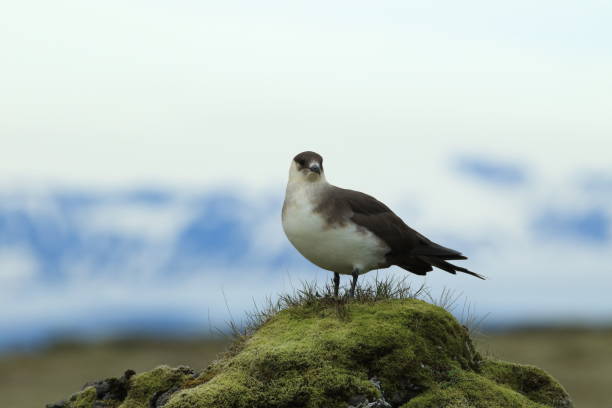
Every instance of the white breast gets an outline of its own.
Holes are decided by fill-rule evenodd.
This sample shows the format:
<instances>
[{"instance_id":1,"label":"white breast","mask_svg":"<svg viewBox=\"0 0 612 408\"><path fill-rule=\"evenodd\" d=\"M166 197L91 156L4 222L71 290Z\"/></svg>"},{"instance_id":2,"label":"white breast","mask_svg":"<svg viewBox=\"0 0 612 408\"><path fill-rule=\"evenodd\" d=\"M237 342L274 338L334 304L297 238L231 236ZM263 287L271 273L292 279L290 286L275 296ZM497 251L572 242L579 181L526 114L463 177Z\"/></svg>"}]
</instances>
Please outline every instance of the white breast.
<instances>
[{"instance_id":1,"label":"white breast","mask_svg":"<svg viewBox=\"0 0 612 408\"><path fill-rule=\"evenodd\" d=\"M283 214L283 228L289 240L302 255L315 264L322 268L343 274L350 274L356 269L363 273L382 266L385 261L385 255L389 249L378 237L348 220L342 225L329 226L322 215L314 212L313 196L317 192L304 188L287 189Z\"/></svg>"}]
</instances>

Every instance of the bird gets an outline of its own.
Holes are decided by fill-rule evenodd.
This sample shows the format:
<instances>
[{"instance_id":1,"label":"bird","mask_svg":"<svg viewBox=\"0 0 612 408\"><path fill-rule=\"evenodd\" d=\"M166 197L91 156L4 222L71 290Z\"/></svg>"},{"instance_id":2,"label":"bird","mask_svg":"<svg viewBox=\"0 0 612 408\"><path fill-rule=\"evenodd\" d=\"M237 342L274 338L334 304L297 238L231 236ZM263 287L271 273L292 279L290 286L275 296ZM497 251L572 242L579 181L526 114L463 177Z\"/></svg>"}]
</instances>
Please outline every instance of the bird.
<instances>
[{"instance_id":1,"label":"bird","mask_svg":"<svg viewBox=\"0 0 612 408\"><path fill-rule=\"evenodd\" d=\"M357 191L338 187L331 184L326 179L321 155L312 151L305 151L296 155L291 162L282 211L282 227L289 241L304 257L314 264L333 273L334 295L339 296L340 275L352 275L349 297L354 297L358 277L372 270L383 269L395 265L417 275L425 275L435 267L452 274L460 272L482 279L486 277L462 267L451 264L448 260L463 260L468 259L461 252L439 245L410 227L386 205L370 195Z\"/></svg>"}]
</instances>

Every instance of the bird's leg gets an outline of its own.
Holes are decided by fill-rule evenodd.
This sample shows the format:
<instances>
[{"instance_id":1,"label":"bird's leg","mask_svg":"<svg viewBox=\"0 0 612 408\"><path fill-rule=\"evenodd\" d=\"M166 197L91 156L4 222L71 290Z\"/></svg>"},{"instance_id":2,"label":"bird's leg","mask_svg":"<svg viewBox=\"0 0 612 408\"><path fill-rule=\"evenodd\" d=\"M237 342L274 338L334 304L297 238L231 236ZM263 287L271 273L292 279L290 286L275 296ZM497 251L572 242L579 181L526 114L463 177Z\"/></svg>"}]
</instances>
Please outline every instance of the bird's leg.
<instances>
[{"instance_id":1,"label":"bird's leg","mask_svg":"<svg viewBox=\"0 0 612 408\"><path fill-rule=\"evenodd\" d=\"M358 270L354 269L352 273L352 277L353 277L350 290L350 297L353 298L354 298L355 294L355 290L358 278L359 275Z\"/></svg>"},{"instance_id":2,"label":"bird's leg","mask_svg":"<svg viewBox=\"0 0 612 408\"><path fill-rule=\"evenodd\" d=\"M334 282L334 295L337 299L339 294L340 275L339 273L334 273L333 284Z\"/></svg>"}]
</instances>

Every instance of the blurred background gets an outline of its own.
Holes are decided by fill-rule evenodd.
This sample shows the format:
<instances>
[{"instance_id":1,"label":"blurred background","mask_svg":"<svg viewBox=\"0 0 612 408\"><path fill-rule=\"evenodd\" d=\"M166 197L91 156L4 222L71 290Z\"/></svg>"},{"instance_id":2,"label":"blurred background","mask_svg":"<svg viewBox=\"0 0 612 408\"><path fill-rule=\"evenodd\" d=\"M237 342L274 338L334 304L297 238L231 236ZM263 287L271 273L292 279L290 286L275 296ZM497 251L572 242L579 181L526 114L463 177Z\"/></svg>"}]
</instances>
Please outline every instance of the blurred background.
<instances>
[{"instance_id":1,"label":"blurred background","mask_svg":"<svg viewBox=\"0 0 612 408\"><path fill-rule=\"evenodd\" d=\"M162 364L189 364L200 369L224 347L228 320L238 321L257 304L308 281L326 282L332 275L308 263L288 244L279 221L289 162L299 151L314 150L323 155L328 181L340 186L365 191L390 205L407 223L439 243L462 251L471 258L461 264L490 278L484 281L437 271L425 277L409 276L416 286L425 283L435 294L449 288L483 320L480 350L502 358L539 365L562 381L579 407L601 407L612 402L609 386L612 375L612 94L611 4L600 1L456 1L223 2L115 1L96 2L27 0L0 4L0 389L7 407L33 407L65 397L87 381ZM404 270L380 270L379 276L404 276Z\"/></svg>"}]
</instances>

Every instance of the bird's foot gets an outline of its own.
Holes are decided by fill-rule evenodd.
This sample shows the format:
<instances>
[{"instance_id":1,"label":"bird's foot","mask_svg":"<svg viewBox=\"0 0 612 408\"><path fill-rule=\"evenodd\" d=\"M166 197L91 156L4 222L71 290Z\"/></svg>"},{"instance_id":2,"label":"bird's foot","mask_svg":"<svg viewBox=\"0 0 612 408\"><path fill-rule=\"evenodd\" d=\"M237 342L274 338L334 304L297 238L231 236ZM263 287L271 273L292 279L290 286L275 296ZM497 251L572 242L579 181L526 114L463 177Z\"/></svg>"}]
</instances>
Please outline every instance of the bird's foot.
<instances>
[{"instance_id":1,"label":"bird's foot","mask_svg":"<svg viewBox=\"0 0 612 408\"><path fill-rule=\"evenodd\" d=\"M334 297L337 299L339 299L339 292L340 276L338 273L334 273L333 283L334 285Z\"/></svg>"},{"instance_id":2,"label":"bird's foot","mask_svg":"<svg viewBox=\"0 0 612 408\"><path fill-rule=\"evenodd\" d=\"M352 274L352 278L353 278L351 283L350 292L349 291L350 298L354 298L355 296L355 290L359 274L359 272L358 270L354 270Z\"/></svg>"}]
</instances>

